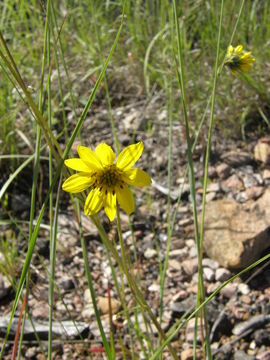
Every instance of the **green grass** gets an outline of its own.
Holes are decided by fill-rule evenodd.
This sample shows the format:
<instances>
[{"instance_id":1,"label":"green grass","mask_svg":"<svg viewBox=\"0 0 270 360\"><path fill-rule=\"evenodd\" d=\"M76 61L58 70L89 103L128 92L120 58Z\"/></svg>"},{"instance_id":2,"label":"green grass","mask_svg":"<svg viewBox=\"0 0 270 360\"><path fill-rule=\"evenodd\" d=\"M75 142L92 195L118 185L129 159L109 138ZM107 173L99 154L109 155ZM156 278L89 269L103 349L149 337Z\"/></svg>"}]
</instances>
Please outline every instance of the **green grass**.
<instances>
[{"instance_id":1,"label":"green grass","mask_svg":"<svg viewBox=\"0 0 270 360\"><path fill-rule=\"evenodd\" d=\"M206 139L207 151L204 175L204 201L206 192L208 159L210 154L212 129L217 127L224 136L247 138L250 126L261 133L269 129L269 71L270 3L266 1L207 1L202 0L164 1L72 1L52 2L3 0L0 4L0 30L2 35L0 47L0 163L2 176L0 182L1 216L3 231L15 232L28 241L27 255L19 255L15 236L0 239L1 262L0 269L8 278L16 291L10 321L20 307L26 292L31 292L31 264L42 221L50 227L50 263L46 267L49 285L50 323L54 316L53 309L54 293L58 291L54 279L57 251L58 213L61 209L61 189L62 175L66 178L69 174L62 161L70 154L75 140L91 146L85 121L89 113L101 108L108 110L109 118L107 125L111 133L111 141L116 151L120 150L118 128L113 111L115 107L129 105L144 98L146 108L158 91L162 96L160 107L168 110L168 120L164 127L168 133L168 189L172 183L172 149L179 145L173 143L173 125L180 121L185 128L188 153L187 160L193 208L194 225L199 265L201 261L203 236L199 237L195 191L195 178L192 154L195 142ZM121 249L121 258L110 240L98 216L91 218L100 234L108 259L113 258L121 275L119 280L111 261L112 282L123 308L123 316L128 325L128 331L132 340L132 347L128 350L111 328L110 335L106 337L95 301L96 297L80 217L86 194L82 194L77 198L70 198L80 229L86 279L90 290L103 345L108 359L114 359L119 346L124 358L136 359L135 346L149 359L161 358L164 345L175 360L182 349L172 347L170 340L189 319L197 314L209 300L204 297L202 270L198 290L198 302L193 314L181 321L165 333L148 305L140 282L133 277L130 256L123 241L119 213L117 226ZM232 45L243 44L257 59L250 75L234 77L221 65L232 38ZM31 191L31 202L26 219L17 218L8 204L14 190L20 188L20 177L31 165L28 195ZM160 297L159 317L163 316L163 300L170 247L177 209L173 212L168 195L166 228L168 239L164 260L159 251ZM150 139L155 125L147 118L147 127L143 130L139 128L131 131L130 143L136 138L137 131L145 131ZM132 310L127 306L125 298L125 280L134 301ZM53 342L51 329L47 349L43 349L51 359ZM43 177L45 193L39 198L39 181ZM207 359L212 357L207 335L205 340ZM147 331L142 331L138 319L142 315ZM20 271L15 271L11 259L15 259ZM20 355L23 339L22 334L17 348ZM4 354L8 331L0 355ZM151 198L148 194L148 204L151 209ZM159 336L153 337L154 328ZM24 318L31 315L24 311ZM136 321L131 320L134 312Z\"/></svg>"}]
</instances>

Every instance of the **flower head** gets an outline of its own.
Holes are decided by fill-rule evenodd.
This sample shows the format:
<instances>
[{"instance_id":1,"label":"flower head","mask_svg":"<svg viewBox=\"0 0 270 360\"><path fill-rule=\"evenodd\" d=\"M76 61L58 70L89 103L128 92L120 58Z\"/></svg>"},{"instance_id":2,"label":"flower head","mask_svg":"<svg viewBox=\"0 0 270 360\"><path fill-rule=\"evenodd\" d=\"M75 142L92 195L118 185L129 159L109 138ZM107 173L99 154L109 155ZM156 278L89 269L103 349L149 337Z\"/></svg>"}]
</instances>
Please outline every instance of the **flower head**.
<instances>
[{"instance_id":1,"label":"flower head","mask_svg":"<svg viewBox=\"0 0 270 360\"><path fill-rule=\"evenodd\" d=\"M91 190L86 199L84 209L85 215L95 215L101 208L104 204L105 213L112 222L115 217L116 211L116 200L128 215L134 211L134 203L133 194L127 185L142 186L146 186L151 184L151 179L147 173L137 168L132 167L140 157L143 150L143 143L139 142L125 148L119 155L115 162L116 155L111 147L104 143L100 143L93 152L88 147L80 146L77 147L79 158L65 160L65 165L70 168L79 172L66 179L62 186L63 190L68 192L75 193L82 192L91 186Z\"/></svg>"},{"instance_id":2,"label":"flower head","mask_svg":"<svg viewBox=\"0 0 270 360\"><path fill-rule=\"evenodd\" d=\"M243 51L243 47L241 44L234 48L231 44L228 48L225 60L225 65L226 65L230 68L233 75L238 71L241 72L248 72L255 61L255 59L252 55L251 52L247 52Z\"/></svg>"}]
</instances>

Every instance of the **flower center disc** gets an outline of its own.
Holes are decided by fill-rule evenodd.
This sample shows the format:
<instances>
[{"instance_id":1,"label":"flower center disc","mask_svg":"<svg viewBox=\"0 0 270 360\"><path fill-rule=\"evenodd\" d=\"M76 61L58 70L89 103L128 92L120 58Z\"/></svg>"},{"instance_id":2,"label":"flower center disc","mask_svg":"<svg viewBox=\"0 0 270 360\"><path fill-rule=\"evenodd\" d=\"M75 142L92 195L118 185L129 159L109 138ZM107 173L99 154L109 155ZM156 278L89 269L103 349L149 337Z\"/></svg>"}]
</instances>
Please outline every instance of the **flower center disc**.
<instances>
[{"instance_id":1,"label":"flower center disc","mask_svg":"<svg viewBox=\"0 0 270 360\"><path fill-rule=\"evenodd\" d=\"M98 177L97 175L97 184L99 187L103 187L104 186L107 188L114 188L116 184L120 182L121 178L121 175L119 171L116 167L115 165L108 165L110 166L106 166L102 172L101 171Z\"/></svg>"}]
</instances>

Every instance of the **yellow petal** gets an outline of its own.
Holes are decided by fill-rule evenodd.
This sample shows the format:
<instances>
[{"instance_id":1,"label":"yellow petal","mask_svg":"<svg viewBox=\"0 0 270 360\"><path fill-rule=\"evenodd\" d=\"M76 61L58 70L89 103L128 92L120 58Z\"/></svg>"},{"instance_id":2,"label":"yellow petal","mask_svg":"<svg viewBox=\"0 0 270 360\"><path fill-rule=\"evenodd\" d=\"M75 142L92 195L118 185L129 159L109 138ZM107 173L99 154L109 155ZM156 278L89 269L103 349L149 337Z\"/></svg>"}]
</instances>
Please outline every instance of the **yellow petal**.
<instances>
[{"instance_id":1,"label":"yellow petal","mask_svg":"<svg viewBox=\"0 0 270 360\"><path fill-rule=\"evenodd\" d=\"M232 54L234 49L231 44L228 48L227 52L229 53L227 54Z\"/></svg>"},{"instance_id":2,"label":"yellow petal","mask_svg":"<svg viewBox=\"0 0 270 360\"><path fill-rule=\"evenodd\" d=\"M96 154L100 160L104 165L110 165L113 163L116 156L111 147L104 143L101 143L96 147L95 152Z\"/></svg>"},{"instance_id":3,"label":"yellow petal","mask_svg":"<svg viewBox=\"0 0 270 360\"><path fill-rule=\"evenodd\" d=\"M98 188L94 189L88 194L88 195L85 202L84 211L85 214L90 216L96 214L101 208L103 202L102 199L102 195L99 190Z\"/></svg>"},{"instance_id":4,"label":"yellow petal","mask_svg":"<svg viewBox=\"0 0 270 360\"><path fill-rule=\"evenodd\" d=\"M142 187L140 186L147 186L151 184L151 179L149 175L144 171L137 168L132 168L134 169L130 169L124 172L123 176L123 180L130 185Z\"/></svg>"},{"instance_id":5,"label":"yellow petal","mask_svg":"<svg viewBox=\"0 0 270 360\"><path fill-rule=\"evenodd\" d=\"M94 171L96 170L100 170L103 168L101 163L95 152L90 149L86 147L82 146L79 145L77 148L78 153L81 159L86 163L88 167Z\"/></svg>"},{"instance_id":6,"label":"yellow petal","mask_svg":"<svg viewBox=\"0 0 270 360\"><path fill-rule=\"evenodd\" d=\"M134 202L134 198L132 193L128 187L129 186L123 185L122 188L117 186L116 191L117 200L123 210L129 215L134 211L134 206L135 208Z\"/></svg>"},{"instance_id":7,"label":"yellow petal","mask_svg":"<svg viewBox=\"0 0 270 360\"><path fill-rule=\"evenodd\" d=\"M81 192L88 188L90 185L92 180L89 174L82 173L78 173L71 176L63 183L62 188L63 190L68 192L75 193Z\"/></svg>"},{"instance_id":8,"label":"yellow petal","mask_svg":"<svg viewBox=\"0 0 270 360\"><path fill-rule=\"evenodd\" d=\"M111 191L107 191L107 194L105 194L104 201L104 208L105 212L108 217L110 221L113 221L115 217L116 213L116 196L115 192L114 195Z\"/></svg>"},{"instance_id":9,"label":"yellow petal","mask_svg":"<svg viewBox=\"0 0 270 360\"><path fill-rule=\"evenodd\" d=\"M143 149L143 145L142 141L137 143L129 146L124 149L119 155L116 164L117 167L123 170L126 170L132 167L139 158L141 156Z\"/></svg>"},{"instance_id":10,"label":"yellow petal","mask_svg":"<svg viewBox=\"0 0 270 360\"><path fill-rule=\"evenodd\" d=\"M238 45L235 49L235 52L239 54L240 55L242 53L243 47L242 45Z\"/></svg>"},{"instance_id":11,"label":"yellow petal","mask_svg":"<svg viewBox=\"0 0 270 360\"><path fill-rule=\"evenodd\" d=\"M72 158L74 159L68 159L64 162L66 166L74 170L84 172L92 172L92 171L87 164L80 159L76 158Z\"/></svg>"}]
</instances>

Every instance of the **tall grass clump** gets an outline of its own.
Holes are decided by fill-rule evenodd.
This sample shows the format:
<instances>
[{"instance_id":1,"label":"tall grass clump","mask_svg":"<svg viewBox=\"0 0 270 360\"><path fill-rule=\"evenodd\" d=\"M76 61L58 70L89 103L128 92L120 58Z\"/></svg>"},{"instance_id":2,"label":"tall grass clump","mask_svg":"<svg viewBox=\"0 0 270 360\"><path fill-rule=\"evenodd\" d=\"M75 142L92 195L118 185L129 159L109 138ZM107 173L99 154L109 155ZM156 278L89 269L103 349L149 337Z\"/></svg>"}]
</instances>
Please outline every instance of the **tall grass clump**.
<instances>
[{"instance_id":1,"label":"tall grass clump","mask_svg":"<svg viewBox=\"0 0 270 360\"><path fill-rule=\"evenodd\" d=\"M54 323L69 319L77 331L77 343L82 345L84 357L94 359L101 353L106 359L180 359L182 349L179 334L190 319L196 318L192 358L196 359L196 349L202 347L203 359L213 359L208 326L207 304L229 283L269 258L268 254L219 286L210 296L206 297L202 265L208 172L214 130L226 137L242 136L244 140L249 127L258 125L251 118L259 118L263 124L261 131L269 128L268 83L269 32L270 3L255 1L157 1L72 1L48 2L3 0L0 4L0 67L1 162L0 198L1 206L0 269L12 287L12 303L9 307L9 320L0 351L0 360L12 352L12 359L19 358L26 349L24 328L29 321L35 337L34 344L45 358L54 359ZM170 251L184 183L180 186L176 203L171 202L171 187L176 184L173 169L177 168L182 138L185 138L185 158L181 160L183 179L189 183L199 274L196 306L192 312L164 328L166 286ZM167 136L167 161L166 166L168 194L162 228L166 230L166 244L164 252L153 224L151 238L157 249L159 290L158 311L152 308L142 281L142 267L136 236L136 229L131 215L139 204L145 204L146 216L150 215L154 202L151 191L151 163L143 170L134 164L159 145L159 139L152 139L152 130L158 125L150 114L154 103L158 112L166 111L162 124ZM59 244L61 214L68 205L73 219L80 242L82 282L89 291L99 334L93 341L83 338L79 330L80 313L75 315L61 292L57 271L59 259L72 249ZM94 272L95 263L89 253L90 244L88 240L97 231L105 260L109 265L109 278L106 291L109 323L107 327L99 307L100 290ZM36 277L40 271L46 284L48 312L48 337L45 343L39 336L31 310L31 300L38 284ZM194 157L199 144L204 150L202 220L199 226ZM143 108L141 115L128 128L126 110L139 105ZM48 258L38 253L40 238L48 238ZM10 333L15 316L17 320L16 334L10 347ZM121 308L116 317L113 313L113 300L116 296ZM180 123L184 135L176 139L173 128ZM198 321L203 325L201 345L197 344ZM85 218L91 221L91 233L86 235L83 223ZM56 300L65 310L65 319L57 311ZM124 340L124 335L130 339L129 345ZM127 233L133 246L127 243Z\"/></svg>"}]
</instances>

